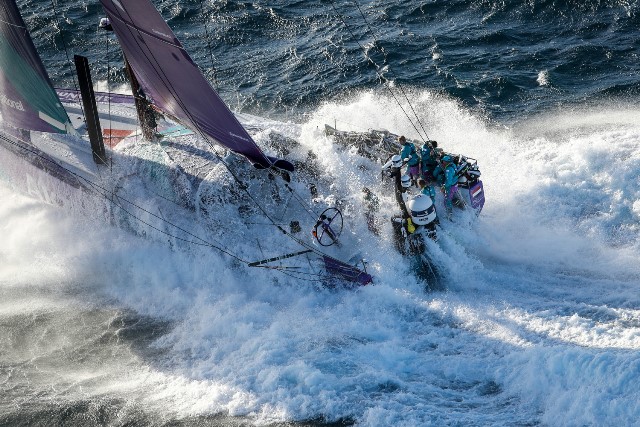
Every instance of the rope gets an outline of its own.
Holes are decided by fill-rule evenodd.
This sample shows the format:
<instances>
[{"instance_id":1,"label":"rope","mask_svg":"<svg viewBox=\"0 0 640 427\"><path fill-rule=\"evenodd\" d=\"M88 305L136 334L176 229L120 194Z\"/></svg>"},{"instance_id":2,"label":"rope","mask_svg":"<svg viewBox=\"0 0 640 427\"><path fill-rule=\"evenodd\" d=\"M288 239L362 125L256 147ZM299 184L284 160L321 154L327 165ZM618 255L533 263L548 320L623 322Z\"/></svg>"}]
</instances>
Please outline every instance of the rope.
<instances>
[{"instance_id":1,"label":"rope","mask_svg":"<svg viewBox=\"0 0 640 427\"><path fill-rule=\"evenodd\" d=\"M287 184L285 184L285 187L290 191L292 195L309 215L313 220L318 220L316 219L320 216L318 214L314 212L310 209L308 207L300 195L291 187Z\"/></svg>"},{"instance_id":2,"label":"rope","mask_svg":"<svg viewBox=\"0 0 640 427\"><path fill-rule=\"evenodd\" d=\"M216 249L225 254L243 263L248 264L248 261L215 244L210 242L171 222L135 203L74 172L46 156L43 156L39 151L31 149L15 142L1 133L0 138L24 151L29 152L37 156L41 159L62 169L75 178L78 183L80 188L84 188L90 190L106 199L121 209L126 213L138 221L157 231L170 237L191 244L210 247ZM114 200L114 198L126 203L143 212L196 239L198 241L189 240L167 232L158 228L139 217ZM106 195L111 195L111 198Z\"/></svg>"},{"instance_id":3,"label":"rope","mask_svg":"<svg viewBox=\"0 0 640 427\"><path fill-rule=\"evenodd\" d=\"M320 251L312 245L298 238L277 225L275 220L255 198L249 191L247 187L238 176L224 160L206 135L199 126L195 126L197 133L210 147L213 153L218 160L231 175L254 204L271 223L292 240L320 256L328 258L341 263L341 261L326 254ZM155 63L154 72L161 74L164 82L174 98L191 121L192 123L196 123L191 114L186 107L182 99L179 97L177 92L153 55L150 57L145 53L144 49L140 49L149 63ZM280 174L279 170L272 166L266 170ZM127 30L133 34L134 29L126 24ZM140 46L139 38L134 36L133 40ZM122 18L120 10L116 9L116 13ZM127 11L123 11L128 15L130 20L133 21ZM354 280L357 276L358 275L354 275ZM139 33L139 30L134 30Z\"/></svg>"},{"instance_id":4,"label":"rope","mask_svg":"<svg viewBox=\"0 0 640 427\"><path fill-rule=\"evenodd\" d=\"M370 32L373 38L373 46L378 49L383 53L385 62L386 62L387 54L383 46L379 46L378 39L375 33L372 29L368 22L366 17L363 12L357 0L353 0L361 15L369 32ZM417 121L424 133L428 141L430 139L421 121L408 97L403 88L400 82L396 76L396 83L398 87L404 96L414 115ZM389 68L390 72L395 75L393 69Z\"/></svg>"},{"instance_id":5,"label":"rope","mask_svg":"<svg viewBox=\"0 0 640 427\"><path fill-rule=\"evenodd\" d=\"M376 73L380 80L386 83L389 83L388 79L381 74L377 71L380 67L367 53L366 55L366 50L362 44L358 41L354 32L342 16L337 9L335 4L335 0L331 0L332 7L336 14L342 22L358 45L363 52L365 52L365 57L369 63L371 63L376 69ZM423 141L426 142L423 137L418 128L414 123L413 120L403 107L396 95L389 84L384 84L402 111L405 116L409 121L412 126ZM409 103L410 107L411 105L410 101Z\"/></svg>"},{"instance_id":6,"label":"rope","mask_svg":"<svg viewBox=\"0 0 640 427\"><path fill-rule=\"evenodd\" d=\"M111 103L110 80L110 57L109 59L110 52L110 48L109 31L103 30L105 34L106 46L107 73L107 82L108 104L108 114L110 126L109 133L109 148L113 149L112 143L113 139L112 130L112 126ZM110 162L110 172L113 176L113 156L110 156L109 160Z\"/></svg>"},{"instance_id":7,"label":"rope","mask_svg":"<svg viewBox=\"0 0 640 427\"><path fill-rule=\"evenodd\" d=\"M223 248L218 244L212 243L160 216L131 201L76 173L37 151L16 143L2 133L0 133L0 138L21 150L29 152L33 154L46 162L50 163L64 170L77 181L79 188L91 191L95 194L101 196L128 215L137 221L158 232L171 238L190 244L200 246L211 247L248 266L251 262ZM293 272L287 271L298 267L276 266L267 266L261 265L257 267L278 271L283 274L298 280L303 280L309 282L314 282L323 283L327 280L336 277L329 274L322 274L311 272ZM122 202L126 203L143 212L194 238L196 241L181 237L163 230L146 221L125 207ZM294 239L312 252L318 253L318 251L303 242ZM282 228L277 226L283 233L288 234ZM318 279L310 279L309 276L316 277ZM354 279L358 276L354 274Z\"/></svg>"}]
</instances>

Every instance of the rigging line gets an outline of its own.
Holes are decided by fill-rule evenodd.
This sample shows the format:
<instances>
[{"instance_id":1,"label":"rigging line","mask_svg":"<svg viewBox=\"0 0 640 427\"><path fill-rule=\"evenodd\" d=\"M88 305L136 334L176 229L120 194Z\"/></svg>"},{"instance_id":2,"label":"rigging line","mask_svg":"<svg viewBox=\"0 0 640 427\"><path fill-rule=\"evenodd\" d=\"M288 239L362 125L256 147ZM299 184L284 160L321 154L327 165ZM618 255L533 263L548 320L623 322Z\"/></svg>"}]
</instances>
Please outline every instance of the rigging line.
<instances>
[{"instance_id":1,"label":"rigging line","mask_svg":"<svg viewBox=\"0 0 640 427\"><path fill-rule=\"evenodd\" d=\"M313 220L317 220L319 216L320 215L316 213L311 210L306 203L298 193L292 187L285 183L285 187L290 191L292 195L296 200L309 215Z\"/></svg>"},{"instance_id":2,"label":"rigging line","mask_svg":"<svg viewBox=\"0 0 640 427\"><path fill-rule=\"evenodd\" d=\"M362 45L357 39L355 34L351 28L347 23L342 16L338 11L335 5L335 0L331 0L332 7L336 14L350 33L362 51L365 52L365 57L369 63L376 67L376 73L380 80L384 82L388 82L388 80L381 74L377 71L380 67L375 63L367 53L366 55L366 49ZM394 92L391 88L390 84L383 85L387 88L391 95L394 99L405 116L409 121L412 126L416 131L419 136L424 140L419 130L396 96Z\"/></svg>"},{"instance_id":3,"label":"rigging line","mask_svg":"<svg viewBox=\"0 0 640 427\"><path fill-rule=\"evenodd\" d=\"M161 233L177 240L196 245L210 247L216 249L225 254L243 263L248 264L248 261L243 259L224 249L220 247L213 244L209 243L202 239L196 236L197 239L203 240L204 243L200 243L174 235L158 228L137 216L122 206L123 205L113 200L109 200L114 204L122 210L133 218L151 228ZM154 216L171 225L174 225L169 221L152 214ZM114 197L120 200L126 200L114 193L112 193Z\"/></svg>"},{"instance_id":4,"label":"rigging line","mask_svg":"<svg viewBox=\"0 0 640 427\"><path fill-rule=\"evenodd\" d=\"M91 190L119 207L127 214L151 228L176 239L196 245L212 247L227 255L248 265L249 261L245 260L223 248L204 239L161 217L131 201L112 192L106 189L100 185L78 174L49 158L40 154L39 152L17 144L1 133L2 139L24 151L30 152L45 161L53 164L71 174L78 182L80 186L88 190ZM128 203L134 207L164 222L178 230L183 232L202 242L201 243L186 239L176 236L159 229L140 218L106 195L110 194L117 199Z\"/></svg>"},{"instance_id":5,"label":"rigging line","mask_svg":"<svg viewBox=\"0 0 640 427\"><path fill-rule=\"evenodd\" d=\"M254 203L267 219L275 225L276 221L269 215L263 207L248 190L246 186L215 149L200 127L196 126L197 132L208 144L212 149L214 154L238 183L242 184L241 188ZM280 231L294 241L318 255L340 262L341 261L322 252L309 243L305 242L289 233L281 227L277 226ZM193 121L191 113L186 109L183 101L177 94L175 89L161 68L159 70L154 67L155 72L162 74L163 79L167 86L172 92L174 99L178 102L185 113ZM141 50L148 61L152 61L142 48ZM124 25L130 32L133 31L128 25ZM138 37L133 38L139 46ZM155 63L159 66L157 60L151 55ZM121 11L117 11L118 14L122 20ZM132 19L127 10L123 11ZM277 170L273 165L270 169Z\"/></svg>"},{"instance_id":6,"label":"rigging line","mask_svg":"<svg viewBox=\"0 0 640 427\"><path fill-rule=\"evenodd\" d=\"M106 199L135 219L153 229L170 237L192 244L211 247L220 251L244 264L248 265L251 263L215 245L206 243L199 243L176 236L162 230L146 222L127 210L120 204L105 196ZM297 280L301 280L311 282L322 282L325 280L317 279L311 279L300 275L309 276L315 276L323 278L331 278L331 276L314 273L299 272L295 271L291 272L289 270L296 267L287 267L285 266L275 267L257 266L259 267L277 271L280 273L293 278ZM114 193L112 193L115 198L127 201ZM168 223L171 224L169 221L163 220Z\"/></svg>"},{"instance_id":7,"label":"rigging line","mask_svg":"<svg viewBox=\"0 0 640 427\"><path fill-rule=\"evenodd\" d=\"M218 250L239 261L248 265L249 262L195 235L161 218L158 218L165 222L204 242L205 243L199 243L172 235L146 222L124 208L121 204L117 203L114 199L123 200L139 208L137 205L107 190L95 183L77 174L54 161L42 155L38 152L17 144L0 132L0 138L22 150L29 152L39 157L45 161L52 163L66 171L76 179L81 188L90 189L82 184L84 180L93 190L97 194L103 197L110 202L135 219L155 230L170 237L192 244L211 247ZM317 279L310 279L307 277L299 276L302 274L307 275L313 275L330 278L333 276L323 276L313 273L309 273L295 272L295 274L285 271L281 268L275 270L294 279L311 282L323 282L323 280ZM107 197L106 193L110 193L113 197ZM152 216L157 216L152 213L147 211Z\"/></svg>"},{"instance_id":8,"label":"rigging line","mask_svg":"<svg viewBox=\"0 0 640 427\"><path fill-rule=\"evenodd\" d=\"M112 140L113 133L112 131L113 121L111 113L111 102L110 79L110 57L109 59L110 52L110 48L109 31L104 31L105 35L106 45L107 73L107 82L108 104L109 130L109 149L113 150ZM113 154L112 152L109 158L110 164L110 173L113 177Z\"/></svg>"},{"instance_id":9,"label":"rigging line","mask_svg":"<svg viewBox=\"0 0 640 427\"><path fill-rule=\"evenodd\" d=\"M77 182L78 187L81 188L83 187L82 181L80 180L79 176L75 174L53 160L41 154L41 152L34 150L28 148L15 142L12 138L24 144L30 144L23 140L18 137L12 136L10 137L3 133L5 132L0 132L0 138L7 142L24 151L30 152L30 153L35 155L41 159L45 161L53 164L71 173Z\"/></svg>"},{"instance_id":10,"label":"rigging line","mask_svg":"<svg viewBox=\"0 0 640 427\"><path fill-rule=\"evenodd\" d=\"M239 257L230 252L210 243L199 243L176 236L162 230L148 223L126 209L120 204L105 196L105 198L126 213L135 219L153 229L170 237L192 244L211 247L220 251L244 264L249 265L250 262ZM314 282L322 282L318 279L311 279L295 275L284 270L290 268L282 266L283 267L272 267L268 269L279 271L277 272L294 278L298 280L304 280ZM321 275L298 272L292 272L296 274L315 275L321 277ZM112 193L114 197L123 200L127 201L114 193ZM167 223L171 224L170 222L163 219Z\"/></svg>"},{"instance_id":11,"label":"rigging line","mask_svg":"<svg viewBox=\"0 0 640 427\"><path fill-rule=\"evenodd\" d=\"M70 58L67 46L65 40L63 30L61 25L60 27L60 36L68 63L72 65L72 62ZM55 17L58 17L57 7L56 6L57 0L51 0L52 7ZM72 79L74 85L74 89L79 93L78 85L75 81L77 76ZM85 119L86 124L86 113L85 113L82 101L80 104L81 110ZM72 70L75 67L71 67Z\"/></svg>"},{"instance_id":12,"label":"rigging line","mask_svg":"<svg viewBox=\"0 0 640 427\"><path fill-rule=\"evenodd\" d=\"M384 56L384 62L386 62L387 54L383 46L379 46L378 38L376 34L372 29L368 22L366 17L357 0L353 0L361 15L369 32L370 32L373 37L373 46L382 52ZM403 87L398 79L398 77L393 69L389 67L389 69L396 77L396 83L398 87L402 93L411 109L417 121L425 135L428 141L430 139L420 119L407 95Z\"/></svg>"},{"instance_id":13,"label":"rigging line","mask_svg":"<svg viewBox=\"0 0 640 427\"><path fill-rule=\"evenodd\" d=\"M94 191L102 196L134 219L159 232L172 238L191 244L209 247L216 249L225 254L243 263L248 264L249 262L230 252L196 235L185 230L162 217L155 214L120 196L114 192L110 192L98 185L86 179L88 185L94 187ZM202 243L180 237L160 229L144 220L124 207L121 203L116 202L114 198L128 203L140 210L195 238L202 241ZM111 198L108 197L103 193L95 188L95 187L111 194Z\"/></svg>"},{"instance_id":14,"label":"rigging line","mask_svg":"<svg viewBox=\"0 0 640 427\"><path fill-rule=\"evenodd\" d=\"M110 192L113 196L119 200L121 200L167 224L202 242L200 243L179 237L159 229L140 218L126 209L120 204L116 203L120 208L135 219L152 228L164 234L182 241L196 245L212 247L244 263L248 263L248 261L243 259L227 250L200 237L152 212L125 198L118 195L114 192ZM107 192L108 190L84 178L89 185L95 186ZM101 194L106 197L104 194L97 192Z\"/></svg>"},{"instance_id":15,"label":"rigging line","mask_svg":"<svg viewBox=\"0 0 640 427\"><path fill-rule=\"evenodd\" d=\"M343 262L319 250L313 245L302 240L278 225L274 218L270 215L248 190L247 186L242 181L225 161L220 156L217 152L215 154L228 171L240 185L240 187L254 203L266 218L284 234L289 238L305 248L316 254L316 255L328 258L337 262ZM358 276L355 274L354 278Z\"/></svg>"},{"instance_id":16,"label":"rigging line","mask_svg":"<svg viewBox=\"0 0 640 427\"><path fill-rule=\"evenodd\" d=\"M274 270L280 272L280 273L298 280L316 283L325 283L326 280L335 279L333 276L326 274L313 273L294 271L287 267L277 267L261 266L257 266L257 268L263 268L269 270ZM316 280L308 277L318 277Z\"/></svg>"},{"instance_id":17,"label":"rigging line","mask_svg":"<svg viewBox=\"0 0 640 427\"><path fill-rule=\"evenodd\" d=\"M310 273L305 271L298 271L301 269L307 267L282 265L274 266L265 264L263 265L253 265L252 267L265 269L270 270L277 270L286 271L297 274L303 274L307 276L311 276L326 279L335 278L332 275L324 273L318 273L314 272Z\"/></svg>"},{"instance_id":18,"label":"rigging line","mask_svg":"<svg viewBox=\"0 0 640 427\"><path fill-rule=\"evenodd\" d=\"M334 257L330 256L319 250L313 245L302 240L278 225L276 225L276 222L248 190L248 189L226 162L216 153L215 153L220 161L234 178L238 182L242 185L240 187L254 203L266 218L274 224L281 232L294 241L318 255L334 260L338 262L342 262Z\"/></svg>"},{"instance_id":19,"label":"rigging line","mask_svg":"<svg viewBox=\"0 0 640 427\"><path fill-rule=\"evenodd\" d=\"M210 39L208 28L208 17L204 15L204 10L203 5L204 1L200 0L200 12L203 18L205 31L205 37L207 41L207 45L209 54L210 66L212 72L211 74L214 86L218 87L216 76L216 70L214 66L213 54Z\"/></svg>"}]
</instances>

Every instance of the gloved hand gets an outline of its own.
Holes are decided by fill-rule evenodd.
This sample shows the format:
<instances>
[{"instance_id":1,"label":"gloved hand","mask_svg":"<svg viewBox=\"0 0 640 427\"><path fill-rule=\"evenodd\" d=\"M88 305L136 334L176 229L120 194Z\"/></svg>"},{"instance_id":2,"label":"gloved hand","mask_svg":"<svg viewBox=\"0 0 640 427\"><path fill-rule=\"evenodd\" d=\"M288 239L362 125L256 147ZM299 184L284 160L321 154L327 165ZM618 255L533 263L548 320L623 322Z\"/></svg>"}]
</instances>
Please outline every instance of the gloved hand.
<instances>
[{"instance_id":1,"label":"gloved hand","mask_svg":"<svg viewBox=\"0 0 640 427\"><path fill-rule=\"evenodd\" d=\"M407 232L405 228L403 227L402 226L401 230L403 237L406 238L407 236Z\"/></svg>"}]
</instances>

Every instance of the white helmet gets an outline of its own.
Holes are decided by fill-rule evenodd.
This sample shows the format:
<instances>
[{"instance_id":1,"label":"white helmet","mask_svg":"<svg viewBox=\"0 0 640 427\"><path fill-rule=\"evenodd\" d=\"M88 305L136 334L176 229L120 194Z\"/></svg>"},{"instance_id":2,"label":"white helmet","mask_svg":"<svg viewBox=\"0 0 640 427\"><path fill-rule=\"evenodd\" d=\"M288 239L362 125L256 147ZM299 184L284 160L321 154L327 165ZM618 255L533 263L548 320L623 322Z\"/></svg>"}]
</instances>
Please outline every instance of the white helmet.
<instances>
[{"instance_id":1,"label":"white helmet","mask_svg":"<svg viewBox=\"0 0 640 427\"><path fill-rule=\"evenodd\" d=\"M400 168L402 165L402 159L400 155L398 154L391 156L391 162L392 167Z\"/></svg>"},{"instance_id":2,"label":"white helmet","mask_svg":"<svg viewBox=\"0 0 640 427\"><path fill-rule=\"evenodd\" d=\"M407 203L407 208L410 213L412 221L415 225L426 225L432 222L436 219L436 212L430 196L423 194L419 194L410 199Z\"/></svg>"},{"instance_id":3,"label":"white helmet","mask_svg":"<svg viewBox=\"0 0 640 427\"><path fill-rule=\"evenodd\" d=\"M411 185L412 185L410 176L405 174L406 175L402 175L401 179L401 183L402 187L407 188L411 187Z\"/></svg>"}]
</instances>

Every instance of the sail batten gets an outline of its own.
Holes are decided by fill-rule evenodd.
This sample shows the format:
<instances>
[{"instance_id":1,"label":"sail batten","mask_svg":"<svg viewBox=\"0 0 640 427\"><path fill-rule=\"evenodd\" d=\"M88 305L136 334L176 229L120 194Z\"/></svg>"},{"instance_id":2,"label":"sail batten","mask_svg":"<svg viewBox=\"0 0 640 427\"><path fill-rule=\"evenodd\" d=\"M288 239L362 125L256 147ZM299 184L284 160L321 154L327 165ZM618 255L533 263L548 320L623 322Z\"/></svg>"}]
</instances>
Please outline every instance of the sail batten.
<instances>
[{"instance_id":1,"label":"sail batten","mask_svg":"<svg viewBox=\"0 0 640 427\"><path fill-rule=\"evenodd\" d=\"M260 167L267 167L285 165L285 169L289 169L290 163L268 157L258 146L205 78L160 14L148 0L100 0L107 14L124 53L145 95L152 100L156 107L215 142L245 157Z\"/></svg>"},{"instance_id":2,"label":"sail batten","mask_svg":"<svg viewBox=\"0 0 640 427\"><path fill-rule=\"evenodd\" d=\"M38 54L17 6L14 0L6 0L0 7L0 110L3 122L8 125L19 129L58 133L64 133L71 128L69 118L60 101L51 83L50 79Z\"/></svg>"}]
</instances>

